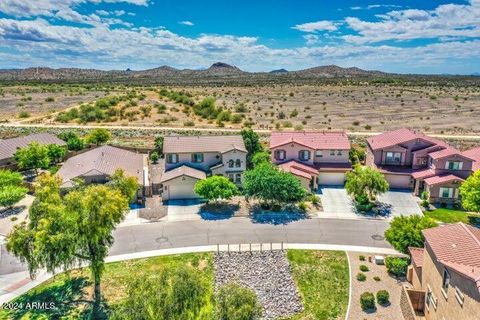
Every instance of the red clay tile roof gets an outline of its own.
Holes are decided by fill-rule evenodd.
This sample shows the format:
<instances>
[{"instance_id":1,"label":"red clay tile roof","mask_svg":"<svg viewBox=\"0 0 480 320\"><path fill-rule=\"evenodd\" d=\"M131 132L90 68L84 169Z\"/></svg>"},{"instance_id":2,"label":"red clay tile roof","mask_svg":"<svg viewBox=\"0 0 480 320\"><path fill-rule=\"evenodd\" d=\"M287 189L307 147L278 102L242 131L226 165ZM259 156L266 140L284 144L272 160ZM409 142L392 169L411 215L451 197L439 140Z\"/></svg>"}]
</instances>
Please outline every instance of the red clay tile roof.
<instances>
[{"instance_id":1,"label":"red clay tile roof","mask_svg":"<svg viewBox=\"0 0 480 320\"><path fill-rule=\"evenodd\" d=\"M206 178L206 173L203 171L184 165L180 166L180 167L164 172L160 181L162 183L183 176L187 176L196 179L201 180Z\"/></svg>"},{"instance_id":2,"label":"red clay tile roof","mask_svg":"<svg viewBox=\"0 0 480 320\"><path fill-rule=\"evenodd\" d=\"M423 264L424 248L409 247L408 249L409 251L413 262L416 267L422 267Z\"/></svg>"},{"instance_id":3,"label":"red clay tile roof","mask_svg":"<svg viewBox=\"0 0 480 320\"><path fill-rule=\"evenodd\" d=\"M42 145L55 144L62 146L67 145L64 141L58 138L54 135L47 133L42 133L38 134L34 134L10 139L0 140L0 159L6 159L13 158L15 153L17 149L25 147L32 142L37 142Z\"/></svg>"},{"instance_id":4,"label":"red clay tile roof","mask_svg":"<svg viewBox=\"0 0 480 320\"><path fill-rule=\"evenodd\" d=\"M204 152L216 152L223 153L234 149L247 152L244 143L242 136L238 135L223 135L225 136L217 135L201 135L197 136L165 136L163 150L164 153L181 153Z\"/></svg>"},{"instance_id":5,"label":"red clay tile roof","mask_svg":"<svg viewBox=\"0 0 480 320\"><path fill-rule=\"evenodd\" d=\"M445 183L457 180L458 181L464 181L464 180L452 174L447 174L449 175L436 175L425 179L424 182L429 185L433 185Z\"/></svg>"},{"instance_id":6,"label":"red clay tile roof","mask_svg":"<svg viewBox=\"0 0 480 320\"><path fill-rule=\"evenodd\" d=\"M346 172L352 170L352 166L351 163L346 163L338 162L340 163L330 162L322 162L320 163L316 163L315 162L314 167L321 172Z\"/></svg>"},{"instance_id":7,"label":"red clay tile roof","mask_svg":"<svg viewBox=\"0 0 480 320\"><path fill-rule=\"evenodd\" d=\"M293 160L283 163L278 166L283 171L292 173L292 174L310 179L313 175L317 175L320 173L316 169L307 165L298 162L294 160Z\"/></svg>"},{"instance_id":8,"label":"red clay tile roof","mask_svg":"<svg viewBox=\"0 0 480 320\"><path fill-rule=\"evenodd\" d=\"M426 240L437 260L446 266L458 272L469 279L475 282L480 291L480 229L462 223L450 224L429 229L422 230Z\"/></svg>"},{"instance_id":9,"label":"red clay tile roof","mask_svg":"<svg viewBox=\"0 0 480 320\"><path fill-rule=\"evenodd\" d=\"M445 142L428 136L422 133L411 130L407 128L402 128L397 130L386 132L376 136L370 137L367 140L370 146L374 150L376 150L404 143L411 141L415 139L421 139L429 142L435 144L442 145L446 147L447 145Z\"/></svg>"},{"instance_id":10,"label":"red clay tile roof","mask_svg":"<svg viewBox=\"0 0 480 320\"><path fill-rule=\"evenodd\" d=\"M452 147L447 147L447 148L437 151L429 153L429 156L433 159L438 159L455 155L459 155L463 157L470 158L471 158L458 150Z\"/></svg>"},{"instance_id":11,"label":"red clay tile roof","mask_svg":"<svg viewBox=\"0 0 480 320\"><path fill-rule=\"evenodd\" d=\"M292 142L317 150L328 150L332 149L337 150L350 150L350 143L345 132L272 132L270 139L270 149L278 147Z\"/></svg>"},{"instance_id":12,"label":"red clay tile roof","mask_svg":"<svg viewBox=\"0 0 480 320\"><path fill-rule=\"evenodd\" d=\"M422 170L412 173L412 177L415 179L423 179L434 176L435 174L435 172L431 169L427 168L427 169Z\"/></svg>"},{"instance_id":13,"label":"red clay tile roof","mask_svg":"<svg viewBox=\"0 0 480 320\"><path fill-rule=\"evenodd\" d=\"M467 157L475 160L475 162L473 164L473 171L475 171L480 170L480 147L476 147L478 148L471 149L464 152L463 151L463 155Z\"/></svg>"},{"instance_id":14,"label":"red clay tile roof","mask_svg":"<svg viewBox=\"0 0 480 320\"><path fill-rule=\"evenodd\" d=\"M69 158L62 166L56 174L63 178L64 186L71 186L71 179L82 176L101 174L112 175L116 169L123 169L126 175L136 177L138 182L142 185L144 184L144 161L143 163L144 155L111 146L105 145Z\"/></svg>"}]
</instances>

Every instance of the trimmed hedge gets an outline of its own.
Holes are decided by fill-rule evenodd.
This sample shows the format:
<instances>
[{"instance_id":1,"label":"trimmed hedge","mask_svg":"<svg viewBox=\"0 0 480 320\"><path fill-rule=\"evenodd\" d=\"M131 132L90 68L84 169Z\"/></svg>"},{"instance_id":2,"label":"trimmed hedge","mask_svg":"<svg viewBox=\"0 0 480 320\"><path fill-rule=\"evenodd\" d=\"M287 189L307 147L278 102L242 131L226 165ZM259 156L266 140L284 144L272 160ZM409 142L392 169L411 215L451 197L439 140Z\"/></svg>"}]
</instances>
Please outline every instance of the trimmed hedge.
<instances>
[{"instance_id":1,"label":"trimmed hedge","mask_svg":"<svg viewBox=\"0 0 480 320\"><path fill-rule=\"evenodd\" d=\"M376 295L377 303L381 305L387 305L389 302L389 292L386 290L379 290Z\"/></svg>"},{"instance_id":2,"label":"trimmed hedge","mask_svg":"<svg viewBox=\"0 0 480 320\"><path fill-rule=\"evenodd\" d=\"M386 257L385 260L385 264L388 271L388 272L397 277L404 276L406 275L408 266L410 261L406 258L396 257Z\"/></svg>"},{"instance_id":3,"label":"trimmed hedge","mask_svg":"<svg viewBox=\"0 0 480 320\"><path fill-rule=\"evenodd\" d=\"M375 298L373 293L369 292L365 292L361 294L360 299L360 303L363 311L375 309Z\"/></svg>"}]
</instances>

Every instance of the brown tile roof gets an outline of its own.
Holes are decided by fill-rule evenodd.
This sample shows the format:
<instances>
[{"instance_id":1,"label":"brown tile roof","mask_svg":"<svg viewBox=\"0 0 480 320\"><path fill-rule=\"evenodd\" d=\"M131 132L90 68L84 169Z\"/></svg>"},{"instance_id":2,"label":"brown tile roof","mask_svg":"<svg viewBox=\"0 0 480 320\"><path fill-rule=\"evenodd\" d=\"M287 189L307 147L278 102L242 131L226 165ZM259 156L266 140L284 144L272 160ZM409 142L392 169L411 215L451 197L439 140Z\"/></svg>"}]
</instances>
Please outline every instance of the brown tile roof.
<instances>
[{"instance_id":1,"label":"brown tile roof","mask_svg":"<svg viewBox=\"0 0 480 320\"><path fill-rule=\"evenodd\" d=\"M429 185L433 185L445 183L453 181L464 181L464 180L452 174L448 174L446 175L438 175L432 176L428 178L424 179L424 182Z\"/></svg>"},{"instance_id":2,"label":"brown tile roof","mask_svg":"<svg viewBox=\"0 0 480 320\"><path fill-rule=\"evenodd\" d=\"M33 134L26 136L19 137L10 139L0 140L0 159L6 159L13 158L15 153L17 149L26 147L30 143L35 141L42 145L55 144L62 146L66 146L65 142L54 135L47 133L41 133L39 134Z\"/></svg>"},{"instance_id":3,"label":"brown tile roof","mask_svg":"<svg viewBox=\"0 0 480 320\"><path fill-rule=\"evenodd\" d=\"M197 136L165 136L163 150L164 153L181 153L204 152L216 152L223 153L234 149L247 152L244 143L242 136L238 135L227 135L223 136L207 135L201 135Z\"/></svg>"},{"instance_id":4,"label":"brown tile roof","mask_svg":"<svg viewBox=\"0 0 480 320\"><path fill-rule=\"evenodd\" d=\"M57 175L61 176L64 182L64 186L69 186L71 183L71 179L81 176L85 176L99 174L112 175L116 169L123 169L126 175L136 177L138 182L142 185L144 184L144 163L143 158L145 157L141 154L110 146L102 146L80 154L70 158L64 163L57 173Z\"/></svg>"},{"instance_id":5,"label":"brown tile roof","mask_svg":"<svg viewBox=\"0 0 480 320\"><path fill-rule=\"evenodd\" d=\"M186 176L200 180L206 178L206 173L203 171L184 165L180 166L180 167L164 172L160 181L162 183L182 176Z\"/></svg>"},{"instance_id":6,"label":"brown tile roof","mask_svg":"<svg viewBox=\"0 0 480 320\"><path fill-rule=\"evenodd\" d=\"M399 144L405 143L417 139L421 139L429 142L433 144L441 145L446 147L449 145L445 142L428 136L422 133L405 128L402 128L397 130L386 132L376 136L370 137L367 140L370 146L374 150L376 150L393 146Z\"/></svg>"},{"instance_id":7,"label":"brown tile roof","mask_svg":"<svg viewBox=\"0 0 480 320\"><path fill-rule=\"evenodd\" d=\"M272 132L270 139L270 149L278 147L293 142L307 147L312 149L319 150L333 149L338 150L350 150L350 143L348 137L345 132Z\"/></svg>"},{"instance_id":8,"label":"brown tile roof","mask_svg":"<svg viewBox=\"0 0 480 320\"><path fill-rule=\"evenodd\" d=\"M352 166L351 163L346 163L338 162L340 163L330 162L322 162L320 163L316 163L315 162L314 167L321 172L333 172L331 171L338 172L346 172L352 170Z\"/></svg>"},{"instance_id":9,"label":"brown tile roof","mask_svg":"<svg viewBox=\"0 0 480 320\"><path fill-rule=\"evenodd\" d=\"M423 265L424 248L409 247L408 249L410 253L411 257L412 260L415 266L421 268Z\"/></svg>"},{"instance_id":10,"label":"brown tile roof","mask_svg":"<svg viewBox=\"0 0 480 320\"><path fill-rule=\"evenodd\" d=\"M424 179L435 175L435 174L434 170L433 170L429 168L425 169L418 171L412 173L412 177L415 179Z\"/></svg>"},{"instance_id":11,"label":"brown tile roof","mask_svg":"<svg viewBox=\"0 0 480 320\"><path fill-rule=\"evenodd\" d=\"M473 164L473 171L475 171L480 170L480 147L476 147L478 148L471 149L464 152L463 151L463 155L467 157L475 160L475 162Z\"/></svg>"},{"instance_id":12,"label":"brown tile roof","mask_svg":"<svg viewBox=\"0 0 480 320\"><path fill-rule=\"evenodd\" d=\"M314 168L296 161L292 160L281 164L280 163L278 167L282 170L286 172L289 172L297 176L300 176L309 179L314 175L318 175L318 170Z\"/></svg>"},{"instance_id":13,"label":"brown tile roof","mask_svg":"<svg viewBox=\"0 0 480 320\"><path fill-rule=\"evenodd\" d=\"M463 157L470 158L471 158L458 150L452 147L447 147L447 148L437 151L429 153L429 156L433 159L438 159L455 155L459 155ZM475 159L470 159L473 160Z\"/></svg>"},{"instance_id":14,"label":"brown tile roof","mask_svg":"<svg viewBox=\"0 0 480 320\"><path fill-rule=\"evenodd\" d=\"M423 230L426 242L439 262L461 274L472 281L476 282L478 288L480 289L480 229L461 223L449 224L429 229Z\"/></svg>"}]
</instances>

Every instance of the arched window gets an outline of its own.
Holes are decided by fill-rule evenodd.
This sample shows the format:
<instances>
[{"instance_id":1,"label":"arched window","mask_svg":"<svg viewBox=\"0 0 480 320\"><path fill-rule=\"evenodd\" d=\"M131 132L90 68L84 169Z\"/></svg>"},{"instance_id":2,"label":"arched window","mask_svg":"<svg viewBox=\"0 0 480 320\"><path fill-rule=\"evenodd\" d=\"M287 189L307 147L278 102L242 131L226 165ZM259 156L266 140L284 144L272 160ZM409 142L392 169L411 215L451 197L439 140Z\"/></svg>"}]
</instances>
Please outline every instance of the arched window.
<instances>
[{"instance_id":1,"label":"arched window","mask_svg":"<svg viewBox=\"0 0 480 320\"><path fill-rule=\"evenodd\" d=\"M235 181L237 184L241 183L241 174L239 173L237 173L235 177Z\"/></svg>"},{"instance_id":2,"label":"arched window","mask_svg":"<svg viewBox=\"0 0 480 320\"><path fill-rule=\"evenodd\" d=\"M229 160L228 164L229 168L233 168L234 166L234 160L232 159L230 160Z\"/></svg>"},{"instance_id":3,"label":"arched window","mask_svg":"<svg viewBox=\"0 0 480 320\"><path fill-rule=\"evenodd\" d=\"M239 159L237 159L235 163L236 168L237 167L241 167L241 160Z\"/></svg>"}]
</instances>

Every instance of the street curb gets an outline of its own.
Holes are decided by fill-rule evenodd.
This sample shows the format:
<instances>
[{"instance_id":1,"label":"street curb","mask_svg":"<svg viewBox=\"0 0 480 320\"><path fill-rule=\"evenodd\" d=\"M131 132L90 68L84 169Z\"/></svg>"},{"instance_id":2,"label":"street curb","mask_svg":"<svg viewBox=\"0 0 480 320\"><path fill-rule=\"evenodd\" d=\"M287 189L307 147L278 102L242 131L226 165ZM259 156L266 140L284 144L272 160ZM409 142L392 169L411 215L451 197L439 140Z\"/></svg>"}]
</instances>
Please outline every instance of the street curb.
<instances>
[{"instance_id":1,"label":"street curb","mask_svg":"<svg viewBox=\"0 0 480 320\"><path fill-rule=\"evenodd\" d=\"M346 257L347 255L347 259L349 270L349 297L346 314L345 319L346 320L350 319L349 318L350 311L352 300L352 281L351 264L349 255L347 251L345 251Z\"/></svg>"},{"instance_id":2,"label":"street curb","mask_svg":"<svg viewBox=\"0 0 480 320\"><path fill-rule=\"evenodd\" d=\"M257 243L255 244L242 244L220 245L194 246L173 248L154 250L111 256L107 257L105 261L107 263L146 258L168 255L191 253L226 251L248 251L251 245L252 251L266 250L264 251L286 249L316 250L364 252L373 254L402 255L394 249L388 248L359 246L341 245L320 244L284 243ZM45 271L40 271L35 279L23 286L13 291L6 294L0 295L0 304L8 302L30 290L53 277L54 275Z\"/></svg>"}]
</instances>

